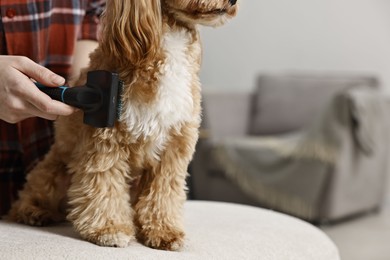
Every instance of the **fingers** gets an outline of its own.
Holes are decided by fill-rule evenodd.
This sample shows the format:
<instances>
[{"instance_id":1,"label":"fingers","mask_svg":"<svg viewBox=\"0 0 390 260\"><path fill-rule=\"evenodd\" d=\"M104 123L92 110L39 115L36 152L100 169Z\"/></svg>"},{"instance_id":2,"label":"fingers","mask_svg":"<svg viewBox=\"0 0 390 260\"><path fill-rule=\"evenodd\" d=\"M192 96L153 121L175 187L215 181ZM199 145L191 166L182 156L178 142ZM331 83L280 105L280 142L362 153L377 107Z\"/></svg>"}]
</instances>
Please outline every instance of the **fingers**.
<instances>
[{"instance_id":1,"label":"fingers","mask_svg":"<svg viewBox=\"0 0 390 260\"><path fill-rule=\"evenodd\" d=\"M64 84L65 83L65 79L46 68L36 63L30 59L26 57L17 57L13 56L13 57L15 61L11 65L16 69L22 72L31 78L32 78L44 85L51 86L59 86Z\"/></svg>"},{"instance_id":2,"label":"fingers","mask_svg":"<svg viewBox=\"0 0 390 260\"><path fill-rule=\"evenodd\" d=\"M21 101L20 99L10 99L8 104L8 108L5 112L4 110L0 112L0 118L9 123L16 123L25 119L28 118L37 116L43 118L50 120L54 120L58 118L58 115L52 114L48 114L44 113L29 103Z\"/></svg>"},{"instance_id":3,"label":"fingers","mask_svg":"<svg viewBox=\"0 0 390 260\"><path fill-rule=\"evenodd\" d=\"M33 105L29 103L27 103L21 106L17 106L13 105L7 110L0 111L0 119L1 119L9 123L16 123L21 121L27 118L34 117L40 117L49 120L55 120L62 114L58 113L51 113L45 112L37 108ZM63 113L64 116L72 114L75 110L71 108L69 113Z\"/></svg>"}]
</instances>

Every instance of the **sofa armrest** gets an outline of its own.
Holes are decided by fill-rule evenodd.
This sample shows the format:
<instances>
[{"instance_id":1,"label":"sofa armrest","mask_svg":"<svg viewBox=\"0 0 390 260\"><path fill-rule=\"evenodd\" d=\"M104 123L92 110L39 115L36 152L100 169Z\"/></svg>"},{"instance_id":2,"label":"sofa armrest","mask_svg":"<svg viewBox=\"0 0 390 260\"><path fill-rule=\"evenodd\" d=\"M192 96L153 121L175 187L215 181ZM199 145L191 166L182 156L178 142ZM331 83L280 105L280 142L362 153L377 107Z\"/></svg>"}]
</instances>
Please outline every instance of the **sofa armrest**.
<instances>
[{"instance_id":1,"label":"sofa armrest","mask_svg":"<svg viewBox=\"0 0 390 260\"><path fill-rule=\"evenodd\" d=\"M368 211L379 207L383 199L386 188L386 181L389 171L388 155L390 138L389 133L390 122L388 116L388 112L390 108L389 98L383 90L377 90L362 86L363 87L350 89L336 97L333 114L340 120L340 125L343 129L339 131L340 149L332 178L327 187L329 195L323 205L324 215L329 219L336 219L346 215L346 212L358 212L358 209Z\"/></svg>"},{"instance_id":2,"label":"sofa armrest","mask_svg":"<svg viewBox=\"0 0 390 260\"><path fill-rule=\"evenodd\" d=\"M210 92L206 93L203 93L203 115L202 128L209 138L216 139L223 138L229 136L243 136L248 134L248 130L250 113L250 103L252 99L252 93L248 92Z\"/></svg>"}]
</instances>

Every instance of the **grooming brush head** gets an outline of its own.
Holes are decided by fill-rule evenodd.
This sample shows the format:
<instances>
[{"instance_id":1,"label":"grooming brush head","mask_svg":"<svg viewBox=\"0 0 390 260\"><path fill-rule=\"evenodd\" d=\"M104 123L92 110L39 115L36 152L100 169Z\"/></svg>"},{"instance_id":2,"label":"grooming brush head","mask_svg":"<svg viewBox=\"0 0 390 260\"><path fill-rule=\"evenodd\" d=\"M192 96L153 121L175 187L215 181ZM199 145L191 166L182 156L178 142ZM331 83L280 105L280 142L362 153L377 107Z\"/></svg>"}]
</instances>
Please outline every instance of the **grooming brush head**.
<instances>
[{"instance_id":1,"label":"grooming brush head","mask_svg":"<svg viewBox=\"0 0 390 260\"><path fill-rule=\"evenodd\" d=\"M118 108L121 99L119 95L120 83L119 77L117 73L113 73L108 71L100 70L95 71L89 71L87 75L87 82L86 87L91 89L100 94L101 99L99 103L92 109L88 110L84 110L84 123L98 128L103 127L114 127L116 120L117 122Z\"/></svg>"}]
</instances>

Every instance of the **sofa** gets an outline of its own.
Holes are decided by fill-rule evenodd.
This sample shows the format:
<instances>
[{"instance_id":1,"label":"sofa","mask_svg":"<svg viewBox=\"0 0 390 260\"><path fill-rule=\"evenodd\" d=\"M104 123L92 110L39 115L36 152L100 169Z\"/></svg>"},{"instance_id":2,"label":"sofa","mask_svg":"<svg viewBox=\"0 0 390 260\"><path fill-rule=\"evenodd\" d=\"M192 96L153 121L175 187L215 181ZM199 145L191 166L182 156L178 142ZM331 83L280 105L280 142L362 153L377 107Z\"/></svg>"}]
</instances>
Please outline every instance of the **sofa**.
<instances>
[{"instance_id":1,"label":"sofa","mask_svg":"<svg viewBox=\"0 0 390 260\"><path fill-rule=\"evenodd\" d=\"M324 223L343 219L380 209L386 188L386 182L389 166L388 154L389 148L389 104L383 88L375 76L366 75L320 74L265 74L258 77L256 88L250 92L203 92L203 118L201 136L190 168L191 176L191 193L194 199L205 200L227 201L265 207L292 215L308 221Z\"/></svg>"}]
</instances>

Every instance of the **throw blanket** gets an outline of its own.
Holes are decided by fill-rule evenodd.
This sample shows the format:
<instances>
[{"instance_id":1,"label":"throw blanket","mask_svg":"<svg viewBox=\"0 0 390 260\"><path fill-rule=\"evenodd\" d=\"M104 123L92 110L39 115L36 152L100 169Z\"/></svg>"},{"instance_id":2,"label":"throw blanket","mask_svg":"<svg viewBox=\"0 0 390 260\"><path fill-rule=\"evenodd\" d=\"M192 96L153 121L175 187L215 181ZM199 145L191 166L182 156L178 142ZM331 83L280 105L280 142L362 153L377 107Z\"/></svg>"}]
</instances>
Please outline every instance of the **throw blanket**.
<instances>
[{"instance_id":1,"label":"throw blanket","mask_svg":"<svg viewBox=\"0 0 390 260\"><path fill-rule=\"evenodd\" d=\"M321 115L307 127L297 132L281 136L232 138L220 140L214 140L216 144L215 155L219 165L231 180L239 186L243 191L263 204L308 220L314 219L320 214L322 202L330 182L331 174L338 165L346 162L340 159L344 153L358 153L368 157L375 152L375 147L381 143L376 140L381 140L378 129L381 125L375 123L378 114L383 114L385 107L384 100L379 97L375 90L366 88L354 87L341 92L334 97Z\"/></svg>"}]
</instances>

